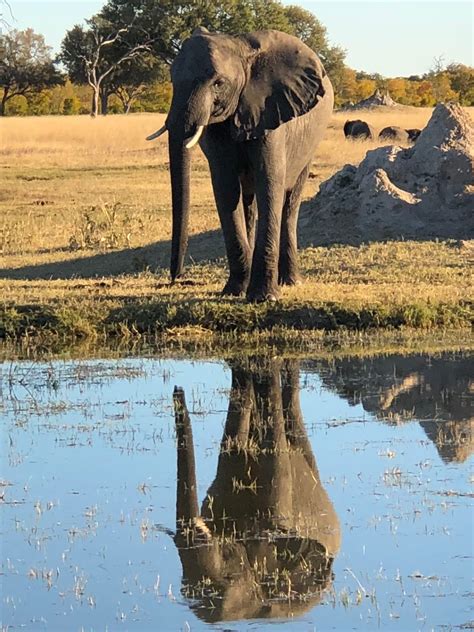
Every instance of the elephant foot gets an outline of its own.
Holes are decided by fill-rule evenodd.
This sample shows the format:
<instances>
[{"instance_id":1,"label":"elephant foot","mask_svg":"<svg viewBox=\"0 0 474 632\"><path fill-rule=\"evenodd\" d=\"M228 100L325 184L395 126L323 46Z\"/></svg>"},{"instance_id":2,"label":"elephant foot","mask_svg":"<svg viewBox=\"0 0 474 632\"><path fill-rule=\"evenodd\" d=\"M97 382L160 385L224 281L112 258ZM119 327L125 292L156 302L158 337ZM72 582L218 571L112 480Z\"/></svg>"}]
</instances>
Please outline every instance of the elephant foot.
<instances>
[{"instance_id":1,"label":"elephant foot","mask_svg":"<svg viewBox=\"0 0 474 632\"><path fill-rule=\"evenodd\" d=\"M221 293L224 296L243 296L247 288L248 282L236 281L232 279L229 279L223 289Z\"/></svg>"},{"instance_id":2,"label":"elephant foot","mask_svg":"<svg viewBox=\"0 0 474 632\"><path fill-rule=\"evenodd\" d=\"M248 290L246 297L248 302L259 303L268 301L273 302L277 301L279 297L279 290Z\"/></svg>"},{"instance_id":3,"label":"elephant foot","mask_svg":"<svg viewBox=\"0 0 474 632\"><path fill-rule=\"evenodd\" d=\"M298 274L282 274L279 278L279 284L283 286L297 286L302 285L303 281L300 275Z\"/></svg>"}]
</instances>

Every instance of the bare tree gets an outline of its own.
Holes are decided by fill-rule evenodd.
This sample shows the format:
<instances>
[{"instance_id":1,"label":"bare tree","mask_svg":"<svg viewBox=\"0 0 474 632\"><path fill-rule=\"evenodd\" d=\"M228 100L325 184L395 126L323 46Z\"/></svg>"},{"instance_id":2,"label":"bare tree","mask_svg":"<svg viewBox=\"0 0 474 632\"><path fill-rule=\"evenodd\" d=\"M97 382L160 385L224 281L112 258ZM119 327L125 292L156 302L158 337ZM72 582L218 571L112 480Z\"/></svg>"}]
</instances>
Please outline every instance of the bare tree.
<instances>
[{"instance_id":1,"label":"bare tree","mask_svg":"<svg viewBox=\"0 0 474 632\"><path fill-rule=\"evenodd\" d=\"M138 58L123 64L113 75L110 81L110 92L118 97L122 104L124 112L128 114L134 101L153 83L163 81L169 80L169 73L168 68L162 61L151 54L144 54Z\"/></svg>"},{"instance_id":2,"label":"bare tree","mask_svg":"<svg viewBox=\"0 0 474 632\"><path fill-rule=\"evenodd\" d=\"M139 95L143 93L147 86L146 84L134 85L121 85L119 84L113 87L113 93L117 96L121 103L125 114L129 114L132 105Z\"/></svg>"},{"instance_id":3,"label":"bare tree","mask_svg":"<svg viewBox=\"0 0 474 632\"><path fill-rule=\"evenodd\" d=\"M6 28L10 26L8 19L14 19L11 7L8 0L0 0L0 34L1 32L1 26ZM6 17L6 14L9 14L9 18Z\"/></svg>"},{"instance_id":4,"label":"bare tree","mask_svg":"<svg viewBox=\"0 0 474 632\"><path fill-rule=\"evenodd\" d=\"M430 74L435 75L442 73L445 69L446 67L444 55L434 56L432 66L430 70Z\"/></svg>"},{"instance_id":5,"label":"bare tree","mask_svg":"<svg viewBox=\"0 0 474 632\"><path fill-rule=\"evenodd\" d=\"M102 94L102 113L106 114L106 104L107 98L111 91L107 89L107 84L112 78L114 73L123 65L151 51L152 39L135 43L129 43L126 37L132 29L133 24L120 28L112 28L110 23L96 16L87 22L90 28L86 29L77 25L67 33L62 43L60 58L67 67L70 78L74 81L86 83L92 88L93 94L91 116L95 117L99 112L99 105Z\"/></svg>"}]
</instances>

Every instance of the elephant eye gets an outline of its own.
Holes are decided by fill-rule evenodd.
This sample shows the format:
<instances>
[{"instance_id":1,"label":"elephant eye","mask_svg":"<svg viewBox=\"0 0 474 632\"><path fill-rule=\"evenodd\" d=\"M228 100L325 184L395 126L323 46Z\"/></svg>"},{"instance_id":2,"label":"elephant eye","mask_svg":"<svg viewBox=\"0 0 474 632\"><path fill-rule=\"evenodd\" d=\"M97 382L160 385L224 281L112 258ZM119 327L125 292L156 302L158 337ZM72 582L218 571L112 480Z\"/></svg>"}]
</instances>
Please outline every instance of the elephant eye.
<instances>
[{"instance_id":1,"label":"elephant eye","mask_svg":"<svg viewBox=\"0 0 474 632\"><path fill-rule=\"evenodd\" d=\"M218 78L213 82L213 86L217 88L221 88L224 84L225 83L224 79L220 78Z\"/></svg>"}]
</instances>

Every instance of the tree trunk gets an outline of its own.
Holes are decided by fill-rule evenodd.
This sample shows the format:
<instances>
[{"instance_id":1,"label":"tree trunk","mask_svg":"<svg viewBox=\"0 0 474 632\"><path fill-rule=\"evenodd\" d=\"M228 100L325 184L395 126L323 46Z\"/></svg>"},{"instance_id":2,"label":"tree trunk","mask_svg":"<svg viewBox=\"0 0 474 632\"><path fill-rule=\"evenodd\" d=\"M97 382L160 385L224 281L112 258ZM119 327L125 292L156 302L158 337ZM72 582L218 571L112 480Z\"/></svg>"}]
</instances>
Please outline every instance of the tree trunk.
<instances>
[{"instance_id":1,"label":"tree trunk","mask_svg":"<svg viewBox=\"0 0 474 632\"><path fill-rule=\"evenodd\" d=\"M108 102L109 94L108 89L104 87L101 91L100 97L101 103L101 113L103 116L107 115L108 111Z\"/></svg>"},{"instance_id":2,"label":"tree trunk","mask_svg":"<svg viewBox=\"0 0 474 632\"><path fill-rule=\"evenodd\" d=\"M134 97L130 97L132 98L128 99L125 110L125 114L129 114L132 104L134 100Z\"/></svg>"},{"instance_id":3,"label":"tree trunk","mask_svg":"<svg viewBox=\"0 0 474 632\"><path fill-rule=\"evenodd\" d=\"M128 105L129 101L125 95L125 94L119 87L114 93L119 99L122 105L123 111L126 115L128 112Z\"/></svg>"},{"instance_id":4,"label":"tree trunk","mask_svg":"<svg viewBox=\"0 0 474 632\"><path fill-rule=\"evenodd\" d=\"M99 89L98 85L93 87L93 92L91 108L91 117L95 118L98 114L99 110Z\"/></svg>"},{"instance_id":5,"label":"tree trunk","mask_svg":"<svg viewBox=\"0 0 474 632\"><path fill-rule=\"evenodd\" d=\"M8 99L8 89L4 89L4 91L1 102L0 103L0 116L5 116L6 112L6 103Z\"/></svg>"}]
</instances>

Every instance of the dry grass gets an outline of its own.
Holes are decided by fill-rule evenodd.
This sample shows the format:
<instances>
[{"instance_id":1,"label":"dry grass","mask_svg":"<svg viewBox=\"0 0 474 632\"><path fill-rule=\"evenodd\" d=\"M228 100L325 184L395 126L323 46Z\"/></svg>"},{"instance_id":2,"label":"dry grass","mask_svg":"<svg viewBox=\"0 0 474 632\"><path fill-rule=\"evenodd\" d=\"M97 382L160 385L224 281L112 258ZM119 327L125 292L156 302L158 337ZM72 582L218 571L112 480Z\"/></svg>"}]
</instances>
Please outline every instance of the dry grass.
<instances>
[{"instance_id":1,"label":"dry grass","mask_svg":"<svg viewBox=\"0 0 474 632\"><path fill-rule=\"evenodd\" d=\"M207 327L218 312L207 318L191 317L197 303L214 302L224 281L223 247L205 159L198 149L193 153L192 198L190 259L196 261L217 260L214 264L201 264L188 275L198 285L166 286L166 272L149 273L168 264L171 227L170 194L166 138L147 144L144 137L162 125L164 116L143 114L92 119L85 117L8 118L0 121L0 167L3 186L0 192L0 291L5 307L28 305L91 305L110 300L110 310L160 299L170 304L186 304L193 323ZM339 247L304 250L301 261L308 281L300 288L285 290L280 307L337 305L358 312L367 307L447 304L456 307L472 299L472 279L469 275L470 248L464 245L396 243L359 248ZM345 141L341 128L347 118L363 118L379 129L392 123L406 127L424 127L431 114L431 109L404 108L399 111L339 112L334 115L330 128L315 157L312 172L304 193L306 198L314 195L319 183L347 163L357 164L369 149L381 143ZM235 302L229 301L229 311L235 311Z\"/></svg>"},{"instance_id":2,"label":"dry grass","mask_svg":"<svg viewBox=\"0 0 474 632\"><path fill-rule=\"evenodd\" d=\"M84 223L86 214L93 215L100 223L104 218L103 208L115 208L118 223L124 235L128 235L127 246L136 247L169 239L171 229L169 180L167 170L167 138L162 138L152 144L145 141L146 134L162 125L164 115L141 114L92 119L88 116L8 118L0 122L0 166L4 187L0 194L0 252L4 257L3 267L12 268L77 258L78 254L68 252L70 242ZM347 163L357 164L369 149L379 143L346 142L341 132L346 118L364 117L378 128L397 121L405 126L424 126L432 110L411 108L398 113L336 113L329 130L315 157L312 176L306 187L305 198L314 195L319 183ZM208 175L207 164L200 151L196 149L193 164L191 235L219 227ZM206 251L211 257L223 255L221 244L213 253L206 242Z\"/></svg>"}]
</instances>

